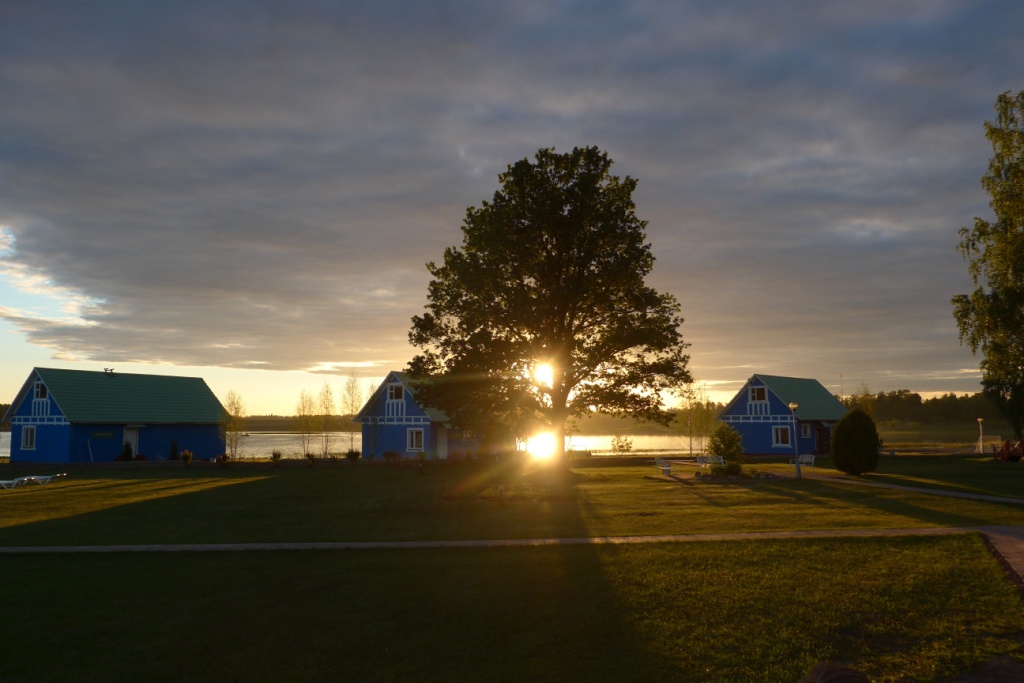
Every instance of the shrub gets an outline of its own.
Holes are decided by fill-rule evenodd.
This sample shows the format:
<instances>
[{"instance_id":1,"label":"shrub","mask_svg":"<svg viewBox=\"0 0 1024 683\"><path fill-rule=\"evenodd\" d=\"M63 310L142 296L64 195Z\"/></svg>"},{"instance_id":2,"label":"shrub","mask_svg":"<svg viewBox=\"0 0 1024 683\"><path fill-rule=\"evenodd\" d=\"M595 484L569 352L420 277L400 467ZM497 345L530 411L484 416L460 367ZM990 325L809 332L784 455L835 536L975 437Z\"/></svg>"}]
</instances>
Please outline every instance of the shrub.
<instances>
[{"instance_id":1,"label":"shrub","mask_svg":"<svg viewBox=\"0 0 1024 683\"><path fill-rule=\"evenodd\" d=\"M622 455L626 454L632 451L632 439L621 435L617 435L612 438L611 446L614 453Z\"/></svg>"},{"instance_id":2,"label":"shrub","mask_svg":"<svg viewBox=\"0 0 1024 683\"><path fill-rule=\"evenodd\" d=\"M360 451L353 449L349 449L346 454L346 458L353 464L354 464L359 460L360 456Z\"/></svg>"},{"instance_id":3,"label":"shrub","mask_svg":"<svg viewBox=\"0 0 1024 683\"><path fill-rule=\"evenodd\" d=\"M122 461L133 461L134 459L133 449L131 443L125 441L121 454L115 460Z\"/></svg>"},{"instance_id":4,"label":"shrub","mask_svg":"<svg viewBox=\"0 0 1024 683\"><path fill-rule=\"evenodd\" d=\"M386 463L393 463L397 462L401 458L400 454L394 451L385 451L382 455L382 457Z\"/></svg>"},{"instance_id":5,"label":"shrub","mask_svg":"<svg viewBox=\"0 0 1024 683\"><path fill-rule=\"evenodd\" d=\"M859 408L854 408L837 423L831 441L831 453L834 466L839 470L847 474L858 475L876 470L879 457L879 440L875 423L867 413Z\"/></svg>"},{"instance_id":6,"label":"shrub","mask_svg":"<svg viewBox=\"0 0 1024 683\"><path fill-rule=\"evenodd\" d=\"M276 449L271 452L271 462L274 467L280 467L281 463L282 456L282 452Z\"/></svg>"},{"instance_id":7,"label":"shrub","mask_svg":"<svg viewBox=\"0 0 1024 683\"><path fill-rule=\"evenodd\" d=\"M186 466L190 465L193 458L193 454L189 450L185 450L180 453L180 459L184 462Z\"/></svg>"},{"instance_id":8,"label":"shrub","mask_svg":"<svg viewBox=\"0 0 1024 683\"><path fill-rule=\"evenodd\" d=\"M315 454L311 452L306 452L305 456L309 465L311 466L315 464L316 456Z\"/></svg>"},{"instance_id":9,"label":"shrub","mask_svg":"<svg viewBox=\"0 0 1024 683\"><path fill-rule=\"evenodd\" d=\"M734 476L742 473L742 457L743 453L742 442L742 435L727 423L720 423L710 438L708 444L708 454L722 456L725 461L725 466L715 467L713 473Z\"/></svg>"}]
</instances>

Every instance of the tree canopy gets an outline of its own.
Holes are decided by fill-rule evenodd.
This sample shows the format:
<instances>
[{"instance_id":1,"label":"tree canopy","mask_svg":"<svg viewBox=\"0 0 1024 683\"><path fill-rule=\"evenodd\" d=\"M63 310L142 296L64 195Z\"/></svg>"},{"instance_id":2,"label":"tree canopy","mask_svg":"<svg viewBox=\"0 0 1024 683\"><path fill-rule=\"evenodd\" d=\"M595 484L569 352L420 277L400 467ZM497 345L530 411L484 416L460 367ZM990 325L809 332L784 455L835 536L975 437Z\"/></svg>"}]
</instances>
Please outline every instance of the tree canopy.
<instances>
[{"instance_id":1,"label":"tree canopy","mask_svg":"<svg viewBox=\"0 0 1024 683\"><path fill-rule=\"evenodd\" d=\"M996 122L985 122L986 136L992 145L993 155L981 183L989 195L995 221L975 218L973 229L961 228L958 250L968 263L969 272L976 287L972 293L955 296L952 301L962 343L966 343L975 354L980 349L983 356L981 363L983 392L1000 406L1001 411L1014 430L1017 439L1021 439L1024 426L1024 90L1015 94L1008 91L999 96L995 105Z\"/></svg>"},{"instance_id":2,"label":"tree canopy","mask_svg":"<svg viewBox=\"0 0 1024 683\"><path fill-rule=\"evenodd\" d=\"M542 424L554 431L557 450L562 451L565 419L594 410L667 424L672 416L663 406L662 394L690 381L678 303L672 295L655 291L644 282L655 262L646 238L646 222L637 218L632 196L637 180L610 174L612 160L595 146L560 154L548 148L508 166L491 201L468 209L462 226L463 245L445 250L443 264L427 264L431 277L425 314L414 317L409 341L422 351L410 362L410 373L425 381L417 395L447 413L457 425L493 438L521 437Z\"/></svg>"}]
</instances>

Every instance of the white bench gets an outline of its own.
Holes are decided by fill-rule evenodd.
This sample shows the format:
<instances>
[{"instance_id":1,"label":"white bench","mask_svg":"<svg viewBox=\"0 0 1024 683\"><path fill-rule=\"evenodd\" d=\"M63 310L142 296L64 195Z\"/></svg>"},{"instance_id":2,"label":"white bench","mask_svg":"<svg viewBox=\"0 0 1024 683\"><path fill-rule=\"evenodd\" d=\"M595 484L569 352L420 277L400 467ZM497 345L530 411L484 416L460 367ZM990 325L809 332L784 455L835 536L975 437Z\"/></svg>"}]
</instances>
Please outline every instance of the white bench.
<instances>
[{"instance_id":1,"label":"white bench","mask_svg":"<svg viewBox=\"0 0 1024 683\"><path fill-rule=\"evenodd\" d=\"M797 464L798 459L801 466L807 466L814 467L815 455L813 454L800 454L797 459L791 459L789 462L790 465L795 467Z\"/></svg>"},{"instance_id":2,"label":"white bench","mask_svg":"<svg viewBox=\"0 0 1024 683\"><path fill-rule=\"evenodd\" d=\"M663 475L672 475L672 463L669 462L661 458L655 458L655 464L659 471Z\"/></svg>"},{"instance_id":3,"label":"white bench","mask_svg":"<svg viewBox=\"0 0 1024 683\"><path fill-rule=\"evenodd\" d=\"M28 484L33 483L41 485L48 484L53 478L57 477L66 476L66 472L52 475L33 475L21 477L13 480L4 480L0 481L0 488L9 489Z\"/></svg>"},{"instance_id":4,"label":"white bench","mask_svg":"<svg viewBox=\"0 0 1024 683\"><path fill-rule=\"evenodd\" d=\"M724 466L725 462L723 456L717 455L697 455L695 459L696 464L703 468L708 468L714 466Z\"/></svg>"}]
</instances>

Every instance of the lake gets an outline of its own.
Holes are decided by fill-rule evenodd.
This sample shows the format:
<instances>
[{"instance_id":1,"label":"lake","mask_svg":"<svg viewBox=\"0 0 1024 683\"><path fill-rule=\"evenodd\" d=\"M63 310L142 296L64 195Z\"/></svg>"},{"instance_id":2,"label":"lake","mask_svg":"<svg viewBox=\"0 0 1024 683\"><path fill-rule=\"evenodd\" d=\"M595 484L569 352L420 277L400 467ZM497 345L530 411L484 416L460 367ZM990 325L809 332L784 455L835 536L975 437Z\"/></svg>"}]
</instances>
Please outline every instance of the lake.
<instances>
[{"instance_id":1,"label":"lake","mask_svg":"<svg viewBox=\"0 0 1024 683\"><path fill-rule=\"evenodd\" d=\"M246 457L269 458L273 450L279 449L285 457L299 457L301 450L301 445L297 434L254 432L242 439L240 453ZM634 435L626 437L632 441L633 452L682 453L689 453L689 442L687 436L677 435ZM612 455L612 443L613 435L575 435L567 440L567 448L577 450L589 450L595 455ZM349 433L339 432L331 435L330 452L344 453L349 447ZM313 452L320 453L319 437L315 436L311 448ZM360 434L354 434L354 448L361 450L362 446ZM699 451L699 439L694 439L694 450Z\"/></svg>"},{"instance_id":2,"label":"lake","mask_svg":"<svg viewBox=\"0 0 1024 683\"><path fill-rule=\"evenodd\" d=\"M251 458L269 458L274 450L280 450L285 457L298 457L302 451L298 435L289 433L254 432L242 438L240 449L240 455ZM632 441L633 452L670 453L689 453L689 442L686 436L678 435L634 435L626 437ZM567 448L575 450L589 450L595 455L612 455L612 435L574 435L567 440ZM330 451L342 454L348 450L350 443L349 432L336 432L331 434ZM10 453L11 432L0 432L0 457L8 457ZM320 443L319 436L315 436L311 446L313 452L320 453ZM352 441L354 448L361 450L361 436L356 432ZM698 451L699 441L695 438L694 451Z\"/></svg>"}]
</instances>

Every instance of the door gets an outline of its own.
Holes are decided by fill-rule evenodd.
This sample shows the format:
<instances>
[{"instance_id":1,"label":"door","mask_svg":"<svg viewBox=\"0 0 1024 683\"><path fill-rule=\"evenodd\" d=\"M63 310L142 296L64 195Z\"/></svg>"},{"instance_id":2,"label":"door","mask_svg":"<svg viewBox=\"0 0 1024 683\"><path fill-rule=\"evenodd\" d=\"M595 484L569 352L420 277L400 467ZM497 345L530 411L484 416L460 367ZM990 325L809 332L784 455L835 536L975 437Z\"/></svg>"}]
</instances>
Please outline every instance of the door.
<instances>
[{"instance_id":1,"label":"door","mask_svg":"<svg viewBox=\"0 0 1024 683\"><path fill-rule=\"evenodd\" d=\"M830 441L831 437L831 428L827 425L817 427L816 434L815 455L821 455L825 456L830 455L831 451Z\"/></svg>"},{"instance_id":2,"label":"door","mask_svg":"<svg viewBox=\"0 0 1024 683\"><path fill-rule=\"evenodd\" d=\"M447 444L448 430L442 426L437 429L437 456L442 459L446 459L447 455Z\"/></svg>"},{"instance_id":3,"label":"door","mask_svg":"<svg viewBox=\"0 0 1024 683\"><path fill-rule=\"evenodd\" d=\"M139 432L138 428L126 428L124 430L124 444L130 444L132 449L133 456L138 455Z\"/></svg>"}]
</instances>

